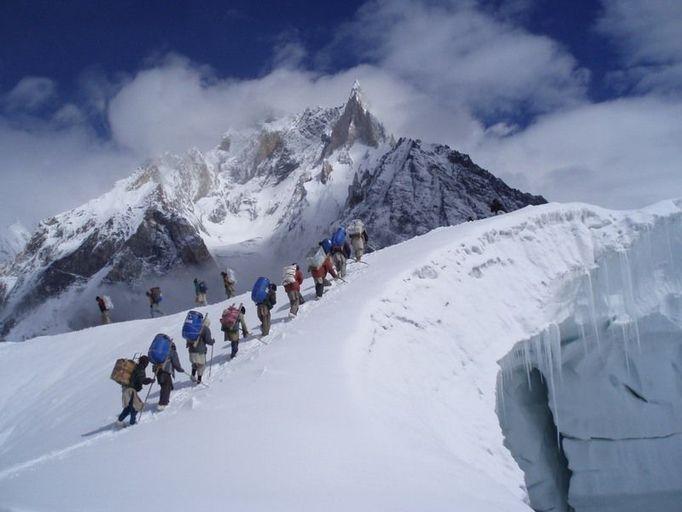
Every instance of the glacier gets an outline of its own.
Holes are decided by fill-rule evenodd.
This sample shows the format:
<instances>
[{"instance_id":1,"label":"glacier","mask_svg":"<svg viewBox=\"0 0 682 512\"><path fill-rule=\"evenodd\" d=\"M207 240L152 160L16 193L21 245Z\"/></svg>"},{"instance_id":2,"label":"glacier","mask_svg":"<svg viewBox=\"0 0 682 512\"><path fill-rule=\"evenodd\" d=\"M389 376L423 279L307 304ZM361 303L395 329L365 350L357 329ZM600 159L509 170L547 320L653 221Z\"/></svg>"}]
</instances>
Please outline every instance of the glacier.
<instances>
[{"instance_id":1,"label":"glacier","mask_svg":"<svg viewBox=\"0 0 682 512\"><path fill-rule=\"evenodd\" d=\"M270 337L243 341L237 360L227 363L228 346L216 343L210 386L192 387L183 375L178 378L169 409L155 411L156 388L139 425L116 433L107 428L120 409L120 389L107 378L116 358L144 351L157 331L179 337L184 312L155 319L129 321L0 346L0 507L10 510L94 511L156 504L150 489L162 482L168 511L224 506L249 511L284 510L468 510L478 512L538 510L671 510L682 489L674 474L680 463L680 323L682 319L682 201L665 201L638 211L611 211L584 204L553 204L531 207L497 217L442 228L367 255L367 265L350 264L347 283L336 282L320 301L307 301L295 320L286 321L288 305L280 292ZM250 331L258 332L253 304L243 295ZM228 302L200 308L216 319ZM305 280L303 294L312 295L312 282ZM186 350L179 346L183 364L188 366Z\"/></svg>"}]
</instances>

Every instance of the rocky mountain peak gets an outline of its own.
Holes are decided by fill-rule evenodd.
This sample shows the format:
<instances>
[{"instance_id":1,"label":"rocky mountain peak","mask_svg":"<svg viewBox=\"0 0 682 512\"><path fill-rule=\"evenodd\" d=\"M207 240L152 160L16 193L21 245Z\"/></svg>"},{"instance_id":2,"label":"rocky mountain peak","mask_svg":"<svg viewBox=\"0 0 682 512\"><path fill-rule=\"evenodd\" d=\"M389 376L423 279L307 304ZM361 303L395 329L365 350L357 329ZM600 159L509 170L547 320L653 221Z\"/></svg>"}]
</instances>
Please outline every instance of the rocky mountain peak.
<instances>
[{"instance_id":1,"label":"rocky mountain peak","mask_svg":"<svg viewBox=\"0 0 682 512\"><path fill-rule=\"evenodd\" d=\"M371 114L362 101L362 94L359 84L356 80L340 117L333 127L331 135L324 148L321 156L321 160L327 157L340 147L350 146L357 142L373 147L377 147L382 142L386 140L385 130L382 124Z\"/></svg>"}]
</instances>

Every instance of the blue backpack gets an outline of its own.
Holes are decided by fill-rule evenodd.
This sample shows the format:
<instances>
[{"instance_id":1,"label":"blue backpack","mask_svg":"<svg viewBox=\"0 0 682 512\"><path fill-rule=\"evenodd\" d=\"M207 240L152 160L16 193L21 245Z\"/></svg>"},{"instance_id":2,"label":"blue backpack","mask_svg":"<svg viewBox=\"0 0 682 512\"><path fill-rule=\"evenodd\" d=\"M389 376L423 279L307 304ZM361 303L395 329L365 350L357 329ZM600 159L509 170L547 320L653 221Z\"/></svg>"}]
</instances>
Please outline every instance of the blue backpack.
<instances>
[{"instance_id":1,"label":"blue backpack","mask_svg":"<svg viewBox=\"0 0 682 512\"><path fill-rule=\"evenodd\" d=\"M171 337L161 333L155 336L148 351L148 356L151 363L159 365L164 363L170 355L171 345Z\"/></svg>"},{"instance_id":2,"label":"blue backpack","mask_svg":"<svg viewBox=\"0 0 682 512\"><path fill-rule=\"evenodd\" d=\"M333 247L339 246L339 247L343 246L346 238L346 232L344 228L343 227L339 227L333 235L331 240L332 244Z\"/></svg>"},{"instance_id":3,"label":"blue backpack","mask_svg":"<svg viewBox=\"0 0 682 512\"><path fill-rule=\"evenodd\" d=\"M325 239L321 241L319 245L324 249L325 254L329 254L331 250L332 246L332 240L330 239Z\"/></svg>"},{"instance_id":4,"label":"blue backpack","mask_svg":"<svg viewBox=\"0 0 682 512\"><path fill-rule=\"evenodd\" d=\"M207 286L205 282L204 281L200 281L198 286L200 293L206 293L207 291Z\"/></svg>"},{"instance_id":5,"label":"blue backpack","mask_svg":"<svg viewBox=\"0 0 682 512\"><path fill-rule=\"evenodd\" d=\"M270 283L268 279L264 277L259 277L256 281L252 289L251 297L254 303L258 305L264 302L268 296L268 294Z\"/></svg>"},{"instance_id":6,"label":"blue backpack","mask_svg":"<svg viewBox=\"0 0 682 512\"><path fill-rule=\"evenodd\" d=\"M204 317L202 313L193 310L188 312L184 323L182 329L182 337L187 340L192 341L197 340L201 331L204 321Z\"/></svg>"}]
</instances>

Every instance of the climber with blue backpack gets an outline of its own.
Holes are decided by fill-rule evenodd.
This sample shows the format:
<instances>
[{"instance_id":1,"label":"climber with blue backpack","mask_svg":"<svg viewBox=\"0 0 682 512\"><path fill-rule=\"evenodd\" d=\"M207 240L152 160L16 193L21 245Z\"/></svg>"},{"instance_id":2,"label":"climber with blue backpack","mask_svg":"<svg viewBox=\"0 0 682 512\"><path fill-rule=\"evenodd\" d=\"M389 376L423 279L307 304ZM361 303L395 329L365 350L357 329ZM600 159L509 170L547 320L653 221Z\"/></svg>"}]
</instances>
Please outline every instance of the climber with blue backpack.
<instances>
[{"instance_id":1,"label":"climber with blue backpack","mask_svg":"<svg viewBox=\"0 0 682 512\"><path fill-rule=\"evenodd\" d=\"M186 342L186 347L189 351L189 356L192 367L191 374L191 378L193 382L201 383L207 361L207 346L213 346L215 341L212 337L210 329L210 321L207 316L195 311L190 311L187 315L182 331L182 335Z\"/></svg>"},{"instance_id":2,"label":"climber with blue backpack","mask_svg":"<svg viewBox=\"0 0 682 512\"><path fill-rule=\"evenodd\" d=\"M335 232L331 239L332 244L331 249L331 254L332 260L340 278L346 277L346 266L347 260L351 255L351 245L346 235L346 231L343 227L339 227Z\"/></svg>"},{"instance_id":3,"label":"climber with blue backpack","mask_svg":"<svg viewBox=\"0 0 682 512\"><path fill-rule=\"evenodd\" d=\"M193 281L195 289L195 303L206 306L208 304L207 297L207 286L204 280L200 281L195 277Z\"/></svg>"},{"instance_id":4,"label":"climber with blue backpack","mask_svg":"<svg viewBox=\"0 0 682 512\"><path fill-rule=\"evenodd\" d=\"M271 315L270 311L276 303L276 285L264 277L259 277L253 287L251 297L257 308L257 313L258 317L261 322L261 332L263 337L268 335L271 327Z\"/></svg>"},{"instance_id":5,"label":"climber with blue backpack","mask_svg":"<svg viewBox=\"0 0 682 512\"><path fill-rule=\"evenodd\" d=\"M149 361L153 363L153 371L161 388L157 410L161 411L165 409L169 403L171 392L173 388L173 380L176 372L185 373L180 363L176 347L171 338L164 334L157 334L152 342L148 352Z\"/></svg>"},{"instance_id":6,"label":"climber with blue backpack","mask_svg":"<svg viewBox=\"0 0 682 512\"><path fill-rule=\"evenodd\" d=\"M163 299L160 288L158 287L151 287L146 293L147 298L148 296L150 311L150 316L153 318L158 315L159 316L163 316L163 312L160 308L160 303Z\"/></svg>"}]
</instances>

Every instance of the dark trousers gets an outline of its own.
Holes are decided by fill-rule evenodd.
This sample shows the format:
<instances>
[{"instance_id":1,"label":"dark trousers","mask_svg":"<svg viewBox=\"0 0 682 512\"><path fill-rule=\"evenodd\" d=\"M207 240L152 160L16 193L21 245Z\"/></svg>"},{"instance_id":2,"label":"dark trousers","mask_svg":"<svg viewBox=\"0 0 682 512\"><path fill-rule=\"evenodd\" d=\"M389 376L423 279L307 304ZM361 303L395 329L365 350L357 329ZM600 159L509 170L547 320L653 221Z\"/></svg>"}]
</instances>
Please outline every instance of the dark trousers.
<instances>
[{"instance_id":1,"label":"dark trousers","mask_svg":"<svg viewBox=\"0 0 682 512\"><path fill-rule=\"evenodd\" d=\"M134 396L131 396L130 402L122 411L118 417L118 421L124 421L127 416L130 415L130 425L134 425L136 422L137 411L133 408L133 402Z\"/></svg>"},{"instance_id":2,"label":"dark trousers","mask_svg":"<svg viewBox=\"0 0 682 512\"><path fill-rule=\"evenodd\" d=\"M229 357L233 358L237 355L238 349L238 345L239 341L238 339L236 340L231 340L231 356Z\"/></svg>"},{"instance_id":3,"label":"dark trousers","mask_svg":"<svg viewBox=\"0 0 682 512\"><path fill-rule=\"evenodd\" d=\"M324 282L320 283L319 284L316 280L315 284L315 288L316 296L321 298L324 292Z\"/></svg>"},{"instance_id":4,"label":"dark trousers","mask_svg":"<svg viewBox=\"0 0 682 512\"><path fill-rule=\"evenodd\" d=\"M158 405L168 405L169 403L171 391L173 388L173 384L171 376L169 373L163 371L159 371L157 377L160 387L160 394L159 401Z\"/></svg>"}]
</instances>

